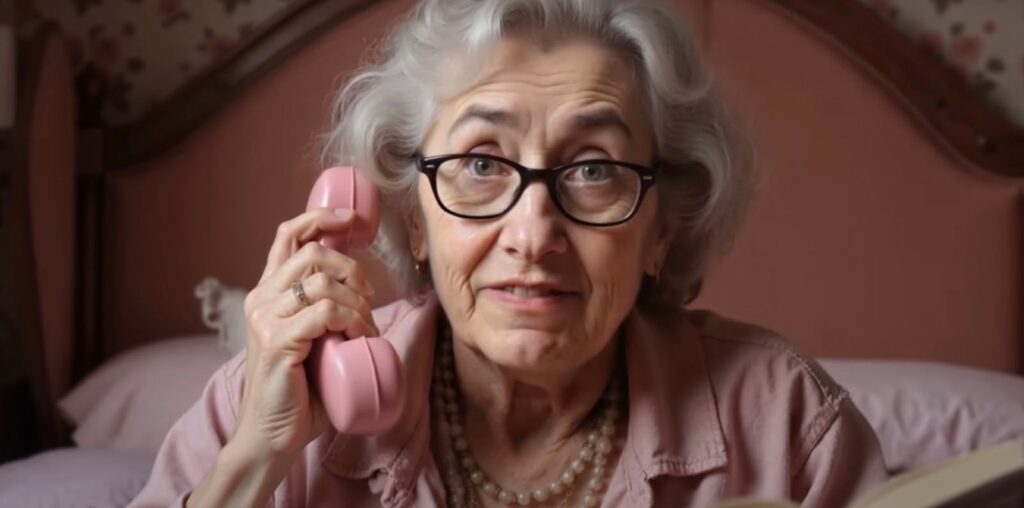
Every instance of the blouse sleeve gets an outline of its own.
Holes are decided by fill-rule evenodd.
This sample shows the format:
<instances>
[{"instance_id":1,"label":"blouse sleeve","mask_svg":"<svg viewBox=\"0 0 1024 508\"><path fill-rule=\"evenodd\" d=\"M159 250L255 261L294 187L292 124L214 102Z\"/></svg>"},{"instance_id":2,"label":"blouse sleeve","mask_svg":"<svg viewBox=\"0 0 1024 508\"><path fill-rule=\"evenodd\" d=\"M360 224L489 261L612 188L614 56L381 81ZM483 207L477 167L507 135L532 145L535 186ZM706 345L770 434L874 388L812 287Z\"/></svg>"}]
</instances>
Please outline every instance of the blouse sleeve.
<instances>
[{"instance_id":1,"label":"blouse sleeve","mask_svg":"<svg viewBox=\"0 0 1024 508\"><path fill-rule=\"evenodd\" d=\"M216 371L207 384L201 396L170 429L161 446L149 479L137 497L129 504L129 508L168 507L183 507L185 501L192 490L214 465L220 452L234 431L242 386L241 368L244 354L239 354Z\"/></svg>"},{"instance_id":2,"label":"blouse sleeve","mask_svg":"<svg viewBox=\"0 0 1024 508\"><path fill-rule=\"evenodd\" d=\"M883 483L888 477L878 440L869 424L848 398L844 397L835 418L808 455L806 460L794 476L792 492L803 507L830 507L847 506Z\"/></svg>"}]
</instances>

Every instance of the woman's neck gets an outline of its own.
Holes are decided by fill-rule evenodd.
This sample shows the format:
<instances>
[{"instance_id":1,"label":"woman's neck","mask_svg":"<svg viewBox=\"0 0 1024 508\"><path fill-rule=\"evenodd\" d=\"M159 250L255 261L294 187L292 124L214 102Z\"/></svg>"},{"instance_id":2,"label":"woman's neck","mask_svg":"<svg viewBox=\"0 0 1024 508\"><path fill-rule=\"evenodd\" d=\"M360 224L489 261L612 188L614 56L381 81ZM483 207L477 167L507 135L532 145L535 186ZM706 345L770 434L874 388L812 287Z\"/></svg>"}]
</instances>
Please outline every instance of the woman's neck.
<instances>
[{"instance_id":1,"label":"woman's neck","mask_svg":"<svg viewBox=\"0 0 1024 508\"><path fill-rule=\"evenodd\" d=\"M456 338L453 348L456 377L465 409L465 426L472 449L484 449L511 457L556 457L575 452L578 446L565 446L579 441L590 422L590 417L615 371L619 353L620 340L613 339L597 356L573 369L554 369L548 372L527 372L511 370L494 364L483 355Z\"/></svg>"}]
</instances>

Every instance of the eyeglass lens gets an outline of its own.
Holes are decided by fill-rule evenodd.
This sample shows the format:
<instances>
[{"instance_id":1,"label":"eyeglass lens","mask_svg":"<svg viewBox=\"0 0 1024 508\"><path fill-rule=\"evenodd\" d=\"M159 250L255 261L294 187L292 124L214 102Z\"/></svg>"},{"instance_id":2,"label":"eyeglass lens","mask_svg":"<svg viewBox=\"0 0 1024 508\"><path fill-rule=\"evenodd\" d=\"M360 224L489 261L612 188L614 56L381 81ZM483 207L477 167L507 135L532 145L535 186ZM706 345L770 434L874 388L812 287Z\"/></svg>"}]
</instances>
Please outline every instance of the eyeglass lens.
<instances>
[{"instance_id":1,"label":"eyeglass lens","mask_svg":"<svg viewBox=\"0 0 1024 508\"><path fill-rule=\"evenodd\" d=\"M572 167L562 172L556 180L555 191L558 201L565 212L575 219L596 224L617 222L628 216L636 205L641 189L641 179L638 173L630 168L612 163L588 163ZM491 216L502 213L510 207L518 192L521 181L520 173L513 166L493 159L477 157L461 157L445 161L438 168L436 182L438 197L444 207L458 214L473 217Z\"/></svg>"}]
</instances>

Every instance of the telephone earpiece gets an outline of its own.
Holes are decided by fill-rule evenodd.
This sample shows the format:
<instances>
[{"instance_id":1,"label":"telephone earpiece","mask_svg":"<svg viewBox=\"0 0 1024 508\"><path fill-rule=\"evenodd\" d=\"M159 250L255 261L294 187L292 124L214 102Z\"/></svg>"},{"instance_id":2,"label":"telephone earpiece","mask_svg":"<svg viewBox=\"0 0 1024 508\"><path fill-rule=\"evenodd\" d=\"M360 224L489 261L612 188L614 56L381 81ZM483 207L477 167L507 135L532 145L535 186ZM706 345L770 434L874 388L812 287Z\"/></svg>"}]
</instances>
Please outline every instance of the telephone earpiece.
<instances>
[{"instance_id":1,"label":"telephone earpiece","mask_svg":"<svg viewBox=\"0 0 1024 508\"><path fill-rule=\"evenodd\" d=\"M340 432L350 434L373 434L381 432L395 424L404 406L404 382L399 357L390 342L380 338L350 338L339 332L330 332L314 342L307 363L310 377L332 424ZM380 217L379 193L375 185L354 167L334 167L323 171L314 185L307 204L307 210L319 207L352 209L357 216L347 232L335 234L322 233L320 244L342 252L371 245L376 235Z\"/></svg>"}]
</instances>

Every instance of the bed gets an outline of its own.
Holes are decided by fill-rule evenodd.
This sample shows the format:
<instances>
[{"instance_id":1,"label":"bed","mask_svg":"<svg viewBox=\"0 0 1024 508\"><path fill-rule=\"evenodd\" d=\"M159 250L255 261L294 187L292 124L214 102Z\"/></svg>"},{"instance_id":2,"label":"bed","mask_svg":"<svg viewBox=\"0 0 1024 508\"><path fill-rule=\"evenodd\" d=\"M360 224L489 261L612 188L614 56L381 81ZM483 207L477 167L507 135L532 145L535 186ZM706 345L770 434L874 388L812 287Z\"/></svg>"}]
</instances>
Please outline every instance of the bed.
<instances>
[{"instance_id":1,"label":"bed","mask_svg":"<svg viewBox=\"0 0 1024 508\"><path fill-rule=\"evenodd\" d=\"M277 224L299 213L318 170L315 138L326 124L330 91L360 62L365 48L411 5L411 1L293 1L141 118L115 127L92 121L97 91L72 71L68 49L49 25L19 48L18 109L14 127L0 130L0 148L6 292L4 331L18 340L5 342L0 431L5 437L0 474L0 506L123 506L140 489L166 428L195 400L211 372L245 342L240 300L257 279ZM752 136L764 175L748 220L732 251L713 267L694 306L777 329L814 357L844 386L880 436L889 467L896 473L1024 434L1024 128L979 99L968 80L887 22L884 13L854 0L826 3L809 0L680 0L724 92ZM378 304L395 295L379 263L363 254L376 279Z\"/></svg>"}]
</instances>

